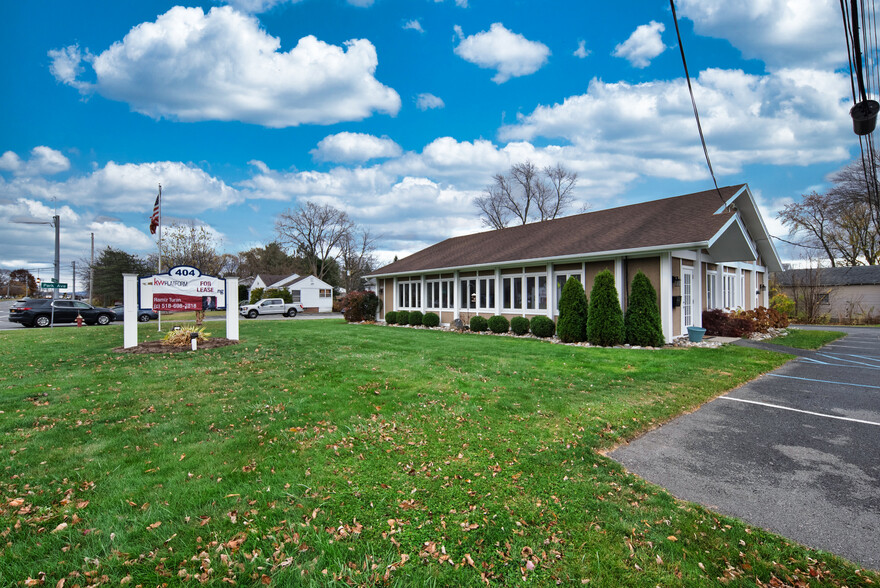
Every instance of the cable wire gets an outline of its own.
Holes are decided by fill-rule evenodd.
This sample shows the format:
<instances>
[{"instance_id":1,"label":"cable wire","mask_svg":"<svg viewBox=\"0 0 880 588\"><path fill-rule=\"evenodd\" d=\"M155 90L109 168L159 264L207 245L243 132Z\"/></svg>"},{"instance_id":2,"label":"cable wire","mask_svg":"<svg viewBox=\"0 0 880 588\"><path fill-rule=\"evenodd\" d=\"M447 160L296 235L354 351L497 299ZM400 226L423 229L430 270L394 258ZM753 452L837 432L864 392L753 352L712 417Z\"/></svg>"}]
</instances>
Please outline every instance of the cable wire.
<instances>
[{"instance_id":1,"label":"cable wire","mask_svg":"<svg viewBox=\"0 0 880 588\"><path fill-rule=\"evenodd\" d=\"M708 168L716 190L721 200L726 203L726 200L721 193L712 167L704 134L702 128L687 65L675 7L674 0L670 0L670 4L683 65L698 130L704 153Z\"/></svg>"}]
</instances>

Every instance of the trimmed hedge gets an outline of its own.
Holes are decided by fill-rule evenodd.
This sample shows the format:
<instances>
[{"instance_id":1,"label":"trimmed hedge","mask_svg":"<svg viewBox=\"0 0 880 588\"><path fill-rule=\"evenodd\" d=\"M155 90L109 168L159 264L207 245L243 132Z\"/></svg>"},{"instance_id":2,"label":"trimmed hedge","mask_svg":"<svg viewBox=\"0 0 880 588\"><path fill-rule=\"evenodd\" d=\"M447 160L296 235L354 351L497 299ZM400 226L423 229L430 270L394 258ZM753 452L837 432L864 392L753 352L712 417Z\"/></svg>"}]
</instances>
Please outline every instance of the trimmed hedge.
<instances>
[{"instance_id":1,"label":"trimmed hedge","mask_svg":"<svg viewBox=\"0 0 880 588\"><path fill-rule=\"evenodd\" d=\"M625 341L631 345L644 346L662 346L664 342L661 317L656 292L648 277L640 270L632 280L628 305L624 319Z\"/></svg>"},{"instance_id":2,"label":"trimmed hedge","mask_svg":"<svg viewBox=\"0 0 880 588\"><path fill-rule=\"evenodd\" d=\"M518 336L523 336L529 332L530 324L528 319L522 316L518 316L511 319L510 324L511 331Z\"/></svg>"},{"instance_id":3,"label":"trimmed hedge","mask_svg":"<svg viewBox=\"0 0 880 588\"><path fill-rule=\"evenodd\" d=\"M404 325L409 325L409 311L397 311L397 324Z\"/></svg>"},{"instance_id":4,"label":"trimmed hedge","mask_svg":"<svg viewBox=\"0 0 880 588\"><path fill-rule=\"evenodd\" d=\"M398 318L398 311L388 311L385 316L385 320L387 324L397 324Z\"/></svg>"},{"instance_id":5,"label":"trimmed hedge","mask_svg":"<svg viewBox=\"0 0 880 588\"><path fill-rule=\"evenodd\" d=\"M409 311L409 324L415 326L421 326L423 321L423 315L421 311Z\"/></svg>"},{"instance_id":6,"label":"trimmed hedge","mask_svg":"<svg viewBox=\"0 0 880 588\"><path fill-rule=\"evenodd\" d=\"M509 321L505 317L501 316L493 316L488 319L488 327L493 333L500 334L509 332L510 325Z\"/></svg>"},{"instance_id":7,"label":"trimmed hedge","mask_svg":"<svg viewBox=\"0 0 880 588\"><path fill-rule=\"evenodd\" d=\"M469 327L472 332L485 332L488 328L488 320L481 316L474 316L470 318Z\"/></svg>"},{"instance_id":8,"label":"trimmed hedge","mask_svg":"<svg viewBox=\"0 0 880 588\"><path fill-rule=\"evenodd\" d=\"M440 322L440 318L438 314L433 312L428 312L423 315L422 321L422 325L426 327L435 327L439 326Z\"/></svg>"},{"instance_id":9,"label":"trimmed hedge","mask_svg":"<svg viewBox=\"0 0 880 588\"><path fill-rule=\"evenodd\" d=\"M547 338L553 336L557 325L553 322L548 316L539 315L532 318L530 324L530 331L536 336L542 338Z\"/></svg>"},{"instance_id":10,"label":"trimmed hedge","mask_svg":"<svg viewBox=\"0 0 880 588\"><path fill-rule=\"evenodd\" d=\"M754 332L766 332L771 328L783 328L788 326L789 322L786 316L774 309L769 309L765 307L760 307L753 310L732 312L728 314L719 309L714 309L703 311L702 318L702 323L708 335L713 335L729 337L740 337L748 335Z\"/></svg>"},{"instance_id":11,"label":"trimmed hedge","mask_svg":"<svg viewBox=\"0 0 880 588\"><path fill-rule=\"evenodd\" d=\"M559 303L559 316L557 322L557 334L562 342L569 343L587 341L588 303L583 285L575 277L570 277L563 286Z\"/></svg>"},{"instance_id":12,"label":"trimmed hedge","mask_svg":"<svg viewBox=\"0 0 880 588\"><path fill-rule=\"evenodd\" d=\"M604 270L596 276L590 297L589 312L587 327L588 341L592 344L602 346L612 346L622 344L624 339L624 319L614 281L613 274L608 270Z\"/></svg>"}]
</instances>

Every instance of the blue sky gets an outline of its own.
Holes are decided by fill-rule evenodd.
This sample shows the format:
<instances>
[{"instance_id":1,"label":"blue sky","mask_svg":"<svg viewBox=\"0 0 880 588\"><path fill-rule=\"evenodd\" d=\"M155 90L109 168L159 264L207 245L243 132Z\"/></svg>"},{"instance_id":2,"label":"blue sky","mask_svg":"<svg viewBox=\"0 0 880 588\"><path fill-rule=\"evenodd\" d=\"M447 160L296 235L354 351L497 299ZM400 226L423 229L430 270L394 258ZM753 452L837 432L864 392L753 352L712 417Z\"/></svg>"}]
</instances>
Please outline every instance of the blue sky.
<instances>
[{"instance_id":1,"label":"blue sky","mask_svg":"<svg viewBox=\"0 0 880 588\"><path fill-rule=\"evenodd\" d=\"M147 226L159 182L163 187L165 221L197 222L212 230L225 252L237 252L273 241L275 215L306 201L333 204L379 237L379 259L389 261L451 236L482 230L473 201L496 174L527 158L542 167L560 163L579 174L574 211L586 205L594 210L711 188L686 88L671 13L667 2L602 3L582 0L248 0L189 3L48 0L0 3L6 34L0 37L4 88L0 98L0 269L51 268L54 242L51 226L12 224L11 219L25 216L50 219L56 206L62 223L62 278L70 280L70 262L88 257L90 233L95 233L96 250L109 246L144 255L156 250ZM680 0L676 4L697 101L719 185L749 182L773 235L785 236L775 212L807 191L827 188L827 177L854 157L859 148L849 120L850 90L839 5L828 0L741 0ZM780 246L784 259L798 254Z\"/></svg>"}]
</instances>

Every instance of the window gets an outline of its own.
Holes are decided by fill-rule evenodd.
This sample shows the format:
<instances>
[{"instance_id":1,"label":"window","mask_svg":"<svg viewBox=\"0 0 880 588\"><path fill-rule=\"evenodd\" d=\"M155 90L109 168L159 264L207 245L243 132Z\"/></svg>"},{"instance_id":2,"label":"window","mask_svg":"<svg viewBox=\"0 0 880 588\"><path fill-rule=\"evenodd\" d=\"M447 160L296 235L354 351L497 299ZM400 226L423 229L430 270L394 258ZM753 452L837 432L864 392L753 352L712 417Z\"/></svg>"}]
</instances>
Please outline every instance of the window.
<instances>
[{"instance_id":1,"label":"window","mask_svg":"<svg viewBox=\"0 0 880 588\"><path fill-rule=\"evenodd\" d=\"M717 272L712 271L707 273L706 285L707 301L707 308L710 309L717 308Z\"/></svg>"},{"instance_id":2,"label":"window","mask_svg":"<svg viewBox=\"0 0 880 588\"><path fill-rule=\"evenodd\" d=\"M292 302L295 303L300 303L301 301L301 290L291 290Z\"/></svg>"},{"instance_id":3,"label":"window","mask_svg":"<svg viewBox=\"0 0 880 588\"><path fill-rule=\"evenodd\" d=\"M479 278L479 285L478 308L486 310L494 310L496 306L495 295L495 278Z\"/></svg>"},{"instance_id":4,"label":"window","mask_svg":"<svg viewBox=\"0 0 880 588\"><path fill-rule=\"evenodd\" d=\"M454 280L443 280L441 283L441 304L443 309L450 309L454 307Z\"/></svg>"},{"instance_id":5,"label":"window","mask_svg":"<svg viewBox=\"0 0 880 588\"><path fill-rule=\"evenodd\" d=\"M440 308L440 282L436 281L426 281L426 308L436 310Z\"/></svg>"},{"instance_id":6,"label":"window","mask_svg":"<svg viewBox=\"0 0 880 588\"><path fill-rule=\"evenodd\" d=\"M411 280L413 281L398 281L398 301L397 299L398 308L405 309L421 309L421 281Z\"/></svg>"},{"instance_id":7,"label":"window","mask_svg":"<svg viewBox=\"0 0 880 588\"><path fill-rule=\"evenodd\" d=\"M830 293L820 293L818 296L818 303L821 305L829 305L830 303Z\"/></svg>"},{"instance_id":8,"label":"window","mask_svg":"<svg viewBox=\"0 0 880 588\"><path fill-rule=\"evenodd\" d=\"M724 273L722 279L722 303L724 308L734 308L736 305L736 275L731 273Z\"/></svg>"},{"instance_id":9,"label":"window","mask_svg":"<svg viewBox=\"0 0 880 588\"><path fill-rule=\"evenodd\" d=\"M477 309L477 278L467 278L460 281L460 289L461 295L460 297L462 309Z\"/></svg>"},{"instance_id":10,"label":"window","mask_svg":"<svg viewBox=\"0 0 880 588\"><path fill-rule=\"evenodd\" d=\"M324 298L328 298L332 296L332 290L330 289L319 289L319 297Z\"/></svg>"},{"instance_id":11,"label":"window","mask_svg":"<svg viewBox=\"0 0 880 588\"><path fill-rule=\"evenodd\" d=\"M526 310L546 310L547 306L547 279L545 275L527 275L525 279L526 293Z\"/></svg>"},{"instance_id":12,"label":"window","mask_svg":"<svg viewBox=\"0 0 880 588\"><path fill-rule=\"evenodd\" d=\"M523 277L519 276L510 276L502 278L502 305L504 309L511 310L523 310Z\"/></svg>"}]
</instances>

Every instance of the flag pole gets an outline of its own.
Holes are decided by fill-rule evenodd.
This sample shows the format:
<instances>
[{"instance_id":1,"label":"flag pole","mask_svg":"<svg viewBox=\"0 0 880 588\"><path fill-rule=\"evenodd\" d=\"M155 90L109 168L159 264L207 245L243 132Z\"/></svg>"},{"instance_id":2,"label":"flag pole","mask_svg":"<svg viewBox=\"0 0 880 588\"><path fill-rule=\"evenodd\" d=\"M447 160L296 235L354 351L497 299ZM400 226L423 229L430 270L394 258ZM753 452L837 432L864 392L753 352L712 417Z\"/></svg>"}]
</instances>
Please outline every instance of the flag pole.
<instances>
[{"instance_id":1,"label":"flag pole","mask_svg":"<svg viewBox=\"0 0 880 588\"><path fill-rule=\"evenodd\" d=\"M161 274L162 270L162 214L161 183L159 183L159 190L157 198L159 203L158 225L157 230L158 228L158 273ZM156 313L158 317L157 321L158 325L157 329L160 333L162 329L162 312L160 311Z\"/></svg>"}]
</instances>

